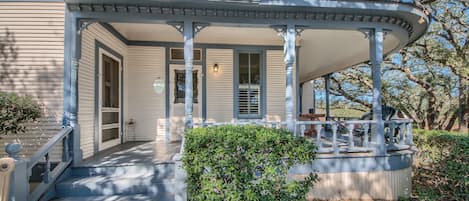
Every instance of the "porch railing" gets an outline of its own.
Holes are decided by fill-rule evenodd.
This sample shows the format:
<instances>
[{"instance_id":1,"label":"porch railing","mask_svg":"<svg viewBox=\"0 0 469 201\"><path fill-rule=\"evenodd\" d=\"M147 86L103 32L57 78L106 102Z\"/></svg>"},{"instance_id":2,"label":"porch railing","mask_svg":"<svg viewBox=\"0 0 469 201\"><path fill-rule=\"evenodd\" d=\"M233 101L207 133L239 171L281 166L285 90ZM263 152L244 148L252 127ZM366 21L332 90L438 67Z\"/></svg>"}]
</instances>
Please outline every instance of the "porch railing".
<instances>
[{"instance_id":1,"label":"porch railing","mask_svg":"<svg viewBox=\"0 0 469 201\"><path fill-rule=\"evenodd\" d=\"M29 159L22 159L20 155L22 148L20 144L16 143L8 144L6 150L9 156L15 160L15 168L12 177L10 200L22 200L35 201L40 199L54 183L57 179L72 162L71 148L72 140L71 134L72 132L72 127L64 127L59 133L54 136L44 145ZM61 159L54 165L51 158L53 149L61 143L62 149ZM44 170L38 178L33 179L32 177L36 167L42 165ZM36 183L34 189L30 190L30 186L32 186L30 182Z\"/></svg>"},{"instance_id":2,"label":"porch railing","mask_svg":"<svg viewBox=\"0 0 469 201\"><path fill-rule=\"evenodd\" d=\"M334 121L297 121L296 125L295 134L302 137L311 137L311 141L315 143L318 147L318 152L324 154L331 154L338 155L344 153L373 152L377 146L385 146L388 152L409 149L412 144L412 120L404 119L385 121L385 130L384 134L385 140L385 144L381 145L376 141L378 133L372 131L376 121L370 120L356 120Z\"/></svg>"},{"instance_id":3,"label":"porch railing","mask_svg":"<svg viewBox=\"0 0 469 201\"><path fill-rule=\"evenodd\" d=\"M378 144L377 139L377 133L372 131L376 121L370 120L353 120L331 121L296 121L296 125L293 132L297 136L306 138L318 146L318 153L323 154L331 154L336 155L352 153L365 153L374 152L378 146L385 146L387 152L390 152L409 149L413 146L412 125L412 120L406 119L393 119L395 120L384 121L385 127L384 134L385 140L385 144ZM205 127L229 125L256 125L275 128L286 128L286 122L250 121L236 121L234 122L206 122L193 124L196 127Z\"/></svg>"}]
</instances>

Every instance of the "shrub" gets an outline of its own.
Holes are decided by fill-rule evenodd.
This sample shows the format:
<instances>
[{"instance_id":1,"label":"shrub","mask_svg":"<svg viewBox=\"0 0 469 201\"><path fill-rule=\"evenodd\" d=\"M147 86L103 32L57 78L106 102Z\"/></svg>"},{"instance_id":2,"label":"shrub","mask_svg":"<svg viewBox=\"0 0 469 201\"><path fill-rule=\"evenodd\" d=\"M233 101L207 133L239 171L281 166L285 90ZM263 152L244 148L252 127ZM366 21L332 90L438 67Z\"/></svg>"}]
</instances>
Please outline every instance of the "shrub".
<instances>
[{"instance_id":1,"label":"shrub","mask_svg":"<svg viewBox=\"0 0 469 201\"><path fill-rule=\"evenodd\" d=\"M302 138L293 137L289 131L255 126L223 126L221 127L199 128L190 130L186 135L183 164L188 176L188 196L190 200L266 200L304 200L311 187L317 179L317 175L312 173L302 181L287 179L288 171L294 164L310 162L315 159L316 146Z\"/></svg>"},{"instance_id":2,"label":"shrub","mask_svg":"<svg viewBox=\"0 0 469 201\"><path fill-rule=\"evenodd\" d=\"M0 92L0 134L6 134L13 133L24 132L25 128L24 123L33 120L35 120L41 116L41 111L39 106L31 97L27 96L20 96L14 93L10 93Z\"/></svg>"},{"instance_id":3,"label":"shrub","mask_svg":"<svg viewBox=\"0 0 469 201\"><path fill-rule=\"evenodd\" d=\"M413 183L414 195L420 200L465 200L469 199L469 134L456 133L445 131L432 131L416 130L414 136L414 142L419 150L416 155L414 161L414 168Z\"/></svg>"}]
</instances>

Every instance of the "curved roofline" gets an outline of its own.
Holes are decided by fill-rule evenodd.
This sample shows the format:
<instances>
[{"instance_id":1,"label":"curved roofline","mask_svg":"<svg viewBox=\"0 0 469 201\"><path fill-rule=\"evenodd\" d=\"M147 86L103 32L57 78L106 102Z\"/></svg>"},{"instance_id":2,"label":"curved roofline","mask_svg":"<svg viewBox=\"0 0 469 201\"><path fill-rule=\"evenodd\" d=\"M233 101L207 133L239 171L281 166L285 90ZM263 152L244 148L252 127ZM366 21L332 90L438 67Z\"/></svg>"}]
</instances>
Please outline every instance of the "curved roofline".
<instances>
[{"instance_id":1,"label":"curved roofline","mask_svg":"<svg viewBox=\"0 0 469 201\"><path fill-rule=\"evenodd\" d=\"M91 20L95 19L99 21L114 22L165 23L171 21L191 20L201 22L231 26L262 26L293 24L312 29L335 29L356 30L374 28L379 28L392 30L401 42L391 52L384 52L388 54L394 52L412 43L425 34L429 26L429 18L422 9L412 4L392 1L342 0L283 0L279 1L263 0L248 1L206 0L65 0L70 11L76 13L75 17L80 19ZM302 77L301 82L315 77L311 75Z\"/></svg>"}]
</instances>

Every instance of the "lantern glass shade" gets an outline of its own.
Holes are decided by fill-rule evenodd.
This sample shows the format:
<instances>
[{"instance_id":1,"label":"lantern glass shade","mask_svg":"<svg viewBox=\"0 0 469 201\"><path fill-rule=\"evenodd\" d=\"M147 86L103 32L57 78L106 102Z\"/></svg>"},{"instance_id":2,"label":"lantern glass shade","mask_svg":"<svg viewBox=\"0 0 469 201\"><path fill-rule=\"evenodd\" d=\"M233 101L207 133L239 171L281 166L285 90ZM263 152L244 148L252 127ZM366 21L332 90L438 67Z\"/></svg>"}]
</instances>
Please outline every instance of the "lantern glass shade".
<instances>
[{"instance_id":1,"label":"lantern glass shade","mask_svg":"<svg viewBox=\"0 0 469 201\"><path fill-rule=\"evenodd\" d=\"M155 93L160 94L163 92L164 88L164 81L162 79L158 78L154 80L152 86Z\"/></svg>"},{"instance_id":2,"label":"lantern glass shade","mask_svg":"<svg viewBox=\"0 0 469 201\"><path fill-rule=\"evenodd\" d=\"M213 72L218 72L219 68L218 64L214 64L213 68Z\"/></svg>"}]
</instances>

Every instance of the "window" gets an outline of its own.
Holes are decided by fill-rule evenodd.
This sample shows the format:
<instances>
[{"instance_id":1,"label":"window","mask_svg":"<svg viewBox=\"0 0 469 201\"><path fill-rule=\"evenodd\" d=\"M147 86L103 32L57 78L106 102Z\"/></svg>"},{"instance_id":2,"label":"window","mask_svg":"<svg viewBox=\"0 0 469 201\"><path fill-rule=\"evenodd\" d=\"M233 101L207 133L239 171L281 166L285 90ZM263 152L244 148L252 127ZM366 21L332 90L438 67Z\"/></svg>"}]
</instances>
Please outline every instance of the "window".
<instances>
[{"instance_id":1,"label":"window","mask_svg":"<svg viewBox=\"0 0 469 201\"><path fill-rule=\"evenodd\" d=\"M171 48L170 50L170 54L171 60L184 60L184 49L182 48ZM201 49L194 49L193 52L193 60L196 61L201 61L202 56Z\"/></svg>"},{"instance_id":2,"label":"window","mask_svg":"<svg viewBox=\"0 0 469 201\"><path fill-rule=\"evenodd\" d=\"M175 94L174 92L175 98L174 103L185 103L185 70L175 70ZM193 72L193 103L198 103L198 93L197 78L198 80L197 74L197 70L196 70L194 71Z\"/></svg>"},{"instance_id":3,"label":"window","mask_svg":"<svg viewBox=\"0 0 469 201\"><path fill-rule=\"evenodd\" d=\"M238 113L240 118L261 118L261 78L261 60L260 53L239 53L239 73L238 96Z\"/></svg>"}]
</instances>

